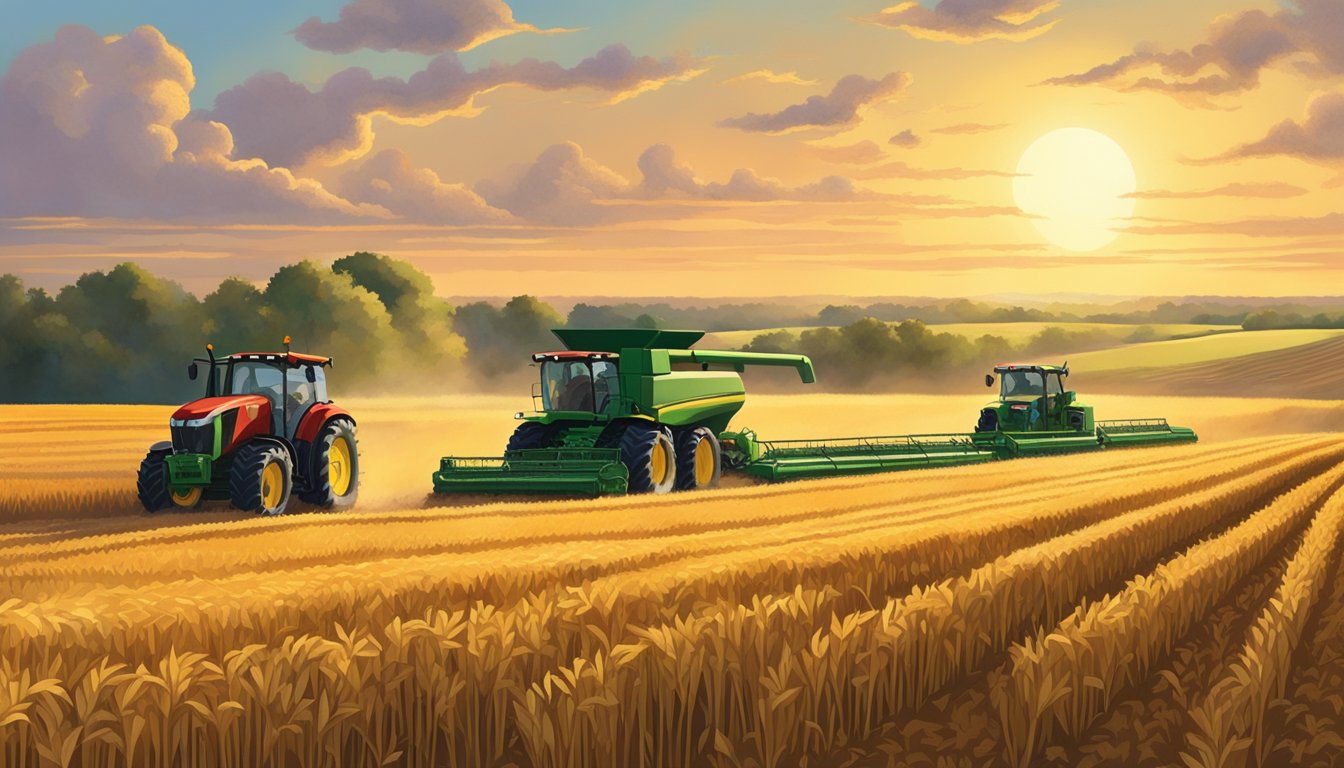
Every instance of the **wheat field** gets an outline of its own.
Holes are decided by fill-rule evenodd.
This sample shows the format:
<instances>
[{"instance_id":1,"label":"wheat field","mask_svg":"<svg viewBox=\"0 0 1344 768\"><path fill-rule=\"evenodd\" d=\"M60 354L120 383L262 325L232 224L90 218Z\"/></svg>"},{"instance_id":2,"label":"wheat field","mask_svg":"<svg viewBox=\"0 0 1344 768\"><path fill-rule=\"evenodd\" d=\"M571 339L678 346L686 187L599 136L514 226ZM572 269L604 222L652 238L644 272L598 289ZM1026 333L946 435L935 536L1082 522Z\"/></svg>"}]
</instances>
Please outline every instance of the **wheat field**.
<instances>
[{"instance_id":1,"label":"wheat field","mask_svg":"<svg viewBox=\"0 0 1344 768\"><path fill-rule=\"evenodd\" d=\"M1331 765L1344 751L1344 540L1344 445L1336 438L1344 408L1336 401L1092 397L1102 418L1163 415L1201 431L1201 443L769 486L736 481L721 489L679 495L572 500L427 498L428 476L441 453L497 453L518 399L479 397L355 401L365 484L354 512L256 519L219 506L192 513L145 515L134 506L134 466L148 444L165 436L166 407L0 407L0 763L4 766L746 766ZM906 396L754 397L740 421L771 437L943 431L973 417L979 398Z\"/></svg>"}]
</instances>

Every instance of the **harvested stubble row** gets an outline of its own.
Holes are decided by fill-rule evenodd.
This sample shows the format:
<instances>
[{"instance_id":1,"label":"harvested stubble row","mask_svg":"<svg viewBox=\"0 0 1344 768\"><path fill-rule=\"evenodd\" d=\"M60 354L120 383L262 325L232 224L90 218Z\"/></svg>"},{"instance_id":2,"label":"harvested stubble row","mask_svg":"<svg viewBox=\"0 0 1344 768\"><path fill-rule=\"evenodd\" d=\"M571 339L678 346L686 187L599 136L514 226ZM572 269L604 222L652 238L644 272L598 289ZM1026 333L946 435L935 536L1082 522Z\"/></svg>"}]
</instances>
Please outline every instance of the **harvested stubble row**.
<instances>
[{"instance_id":1,"label":"harvested stubble row","mask_svg":"<svg viewBox=\"0 0 1344 768\"><path fill-rule=\"evenodd\" d=\"M945 653L920 642L918 622L887 628L875 610L851 610L859 572L824 571L834 583L773 596L774 583L753 583L761 555L747 546L778 546L781 537L729 527L712 535L743 540L743 552L700 581L734 600L691 603L689 593L635 576L615 589L574 588L539 570L516 569L481 581L480 572L449 557L388 560L362 566L268 572L219 580L77 590L62 582L34 601L9 601L0 612L1 641L19 662L0 666L0 689L14 694L4 705L29 717L0 732L6 765L36 762L38 749L72 744L80 765L136 763L370 765L382 763L488 765L505 758L538 765L686 765L707 760L718 744L765 765L787 764L865 732L904 696L891 654ZM1286 443L1272 457L1223 455L1167 475L1157 464L1144 470L1146 498L1118 473L1106 487L1110 502L1066 476L1036 495L1011 488L1023 509L993 510L1013 522L998 524L983 510L937 519L886 537L892 560L921 557L948 547L971 550L1002 529L1042 538L1146 505L1133 520L1161 517L1170 497L1208 501L1187 513L1207 516L1186 538L1228 516L1250 512L1257 500L1344 453L1320 438ZM850 510L835 513L836 525L807 528L826 542L799 556L799 567L829 568L840 554L882 538L858 526ZM961 598L947 606L976 612L977 621L1038 621L1029 605L1017 619L985 603L993 584L960 578ZM943 616L944 589L931 589L888 604L888 618ZM599 556L617 568L648 566L645 556L624 557L631 544L619 541ZM560 564L578 547L590 559L589 540L576 536L540 555ZM1054 588L1020 562L1014 595ZM69 723L40 713L69 713L77 707L100 725L74 735ZM494 600L482 587L520 594L519 582L540 587L519 601ZM1060 512L1058 498L1081 497L1084 511ZM669 618L667 605L692 604L690 615ZM510 550L487 549L478 554L496 565ZM1053 597L1050 610L1066 610L1076 598ZM248 562L248 552L231 541L225 552ZM816 728L800 726L804 712L816 713ZM1079 576L1067 590L1107 577ZM986 624L1001 645L1012 634ZM968 654L980 640L956 638ZM1033 529L1029 517L1051 518ZM55 584L60 568L46 564ZM578 559L571 574L590 566Z\"/></svg>"},{"instance_id":2,"label":"harvested stubble row","mask_svg":"<svg viewBox=\"0 0 1344 768\"><path fill-rule=\"evenodd\" d=\"M1294 655L1310 615L1329 577L1329 569L1336 561L1336 551L1344 525L1344 492L1336 492L1321 508L1288 566L1276 593L1265 606L1229 673L1215 684L1205 699L1192 708L1195 730L1188 735L1189 750L1182 756L1186 765L1217 767L1239 762L1249 755L1251 765L1265 766L1272 741L1265 738L1265 718L1271 700L1283 698Z\"/></svg>"},{"instance_id":3,"label":"harvested stubble row","mask_svg":"<svg viewBox=\"0 0 1344 768\"><path fill-rule=\"evenodd\" d=\"M1305 525L1320 504L1344 482L1344 465L1339 465L1302 484L1223 535L1200 544L1158 568L1154 573L1136 578L1124 591L1097 603L1081 606L1052 631L1045 631L1012 648L1013 672L992 693L1002 721L1007 759L1011 765L1028 766L1041 748L1066 735L1076 740L1120 692L1142 681L1153 663L1167 654L1177 641L1272 551Z\"/></svg>"}]
</instances>

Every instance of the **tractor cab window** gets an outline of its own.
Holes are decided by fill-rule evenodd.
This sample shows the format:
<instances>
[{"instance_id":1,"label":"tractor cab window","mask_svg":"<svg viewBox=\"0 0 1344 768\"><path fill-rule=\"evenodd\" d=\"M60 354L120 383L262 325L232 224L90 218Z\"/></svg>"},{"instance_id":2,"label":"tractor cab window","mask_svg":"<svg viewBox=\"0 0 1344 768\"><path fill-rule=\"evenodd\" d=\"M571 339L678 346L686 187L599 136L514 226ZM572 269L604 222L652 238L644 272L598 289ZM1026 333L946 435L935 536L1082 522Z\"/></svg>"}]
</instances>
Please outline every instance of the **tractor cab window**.
<instances>
[{"instance_id":1,"label":"tractor cab window","mask_svg":"<svg viewBox=\"0 0 1344 768\"><path fill-rule=\"evenodd\" d=\"M1001 400L1039 398L1045 394L1045 383L1043 375L1038 371L1006 371L1001 376Z\"/></svg>"},{"instance_id":2,"label":"tractor cab window","mask_svg":"<svg viewBox=\"0 0 1344 768\"><path fill-rule=\"evenodd\" d=\"M1056 395L1060 394L1064 391L1061 374L1050 374L1046 376L1047 395Z\"/></svg>"},{"instance_id":3,"label":"tractor cab window","mask_svg":"<svg viewBox=\"0 0 1344 768\"><path fill-rule=\"evenodd\" d=\"M316 380L312 383L307 380L306 366L297 366L286 370L286 415L287 419L285 435L292 435L296 432L298 424L306 410L315 403L327 401L324 371L319 367L313 366Z\"/></svg>"},{"instance_id":4,"label":"tractor cab window","mask_svg":"<svg viewBox=\"0 0 1344 768\"><path fill-rule=\"evenodd\" d=\"M592 366L594 389L595 411L603 413L620 394L617 364L606 361L593 361Z\"/></svg>"},{"instance_id":5,"label":"tractor cab window","mask_svg":"<svg viewBox=\"0 0 1344 768\"><path fill-rule=\"evenodd\" d=\"M236 362L230 366L227 390L221 394L232 395L259 394L271 399L275 406L279 408L283 381L281 372L272 365L248 362Z\"/></svg>"},{"instance_id":6,"label":"tractor cab window","mask_svg":"<svg viewBox=\"0 0 1344 768\"><path fill-rule=\"evenodd\" d=\"M541 372L543 404L546 411L594 411L595 401L595 390L592 373L588 362L581 360L544 361Z\"/></svg>"}]
</instances>

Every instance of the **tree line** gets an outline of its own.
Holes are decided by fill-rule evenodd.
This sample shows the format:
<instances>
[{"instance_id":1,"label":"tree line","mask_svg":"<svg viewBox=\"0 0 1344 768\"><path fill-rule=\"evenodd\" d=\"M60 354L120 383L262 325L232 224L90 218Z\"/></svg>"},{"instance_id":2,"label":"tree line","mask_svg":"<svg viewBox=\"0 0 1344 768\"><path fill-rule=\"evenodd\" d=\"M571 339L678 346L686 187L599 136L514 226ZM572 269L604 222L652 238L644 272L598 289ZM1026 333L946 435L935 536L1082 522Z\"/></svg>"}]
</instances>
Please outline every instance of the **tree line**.
<instances>
[{"instance_id":1,"label":"tree line","mask_svg":"<svg viewBox=\"0 0 1344 768\"><path fill-rule=\"evenodd\" d=\"M926 304L827 305L818 310L764 302L694 307L661 302L578 303L566 314L534 296L516 296L500 306L483 300L455 306L435 295L429 276L406 261L359 251L325 266L311 260L281 267L262 285L231 277L201 298L131 262L85 274L53 295L12 275L0 275L0 402L179 402L199 394L201 385L186 378L184 365L211 341L220 352L277 350L284 335L293 336L294 349L333 357L333 392L439 393L499 386L501 376L518 383L532 374L526 367L528 353L556 346L554 327L676 327L723 331L768 327L814 326L800 332L762 332L744 348L752 351L799 352L812 356L827 389L891 389L1015 356L1035 356L1114 345L1116 337L1101 330L1049 327L1017 346L992 333L973 339L934 330L925 323L1050 321L1239 323L1248 329L1295 327L1344 327L1344 316L1263 309L1219 316L1206 311L1217 303L1163 303L1154 308L1117 315L1075 315L957 300ZM1142 326L1124 341L1147 341Z\"/></svg>"}]
</instances>

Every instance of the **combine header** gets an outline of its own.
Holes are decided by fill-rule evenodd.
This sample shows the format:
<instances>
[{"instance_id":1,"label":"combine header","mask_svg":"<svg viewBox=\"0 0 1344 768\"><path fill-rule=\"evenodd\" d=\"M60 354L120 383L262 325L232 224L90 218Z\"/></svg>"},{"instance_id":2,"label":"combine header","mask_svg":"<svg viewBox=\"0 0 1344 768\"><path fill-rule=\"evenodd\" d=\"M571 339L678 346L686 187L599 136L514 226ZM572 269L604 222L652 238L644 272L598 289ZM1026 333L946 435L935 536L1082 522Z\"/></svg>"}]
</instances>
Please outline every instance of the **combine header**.
<instances>
[{"instance_id":1,"label":"combine header","mask_svg":"<svg viewBox=\"0 0 1344 768\"><path fill-rule=\"evenodd\" d=\"M1093 409L1063 387L1069 367L1027 364L1000 365L985 377L987 386L1001 385L999 397L982 409L974 433L860 437L813 440L761 440L749 429L727 431L729 422L746 401L740 373L747 364L795 367L804 383L815 381L812 365L806 356L690 350L704 332L637 330L554 330L568 350L533 355L541 367L541 381L533 396L539 407L533 415L515 414L525 422L516 429L502 458L444 458L433 477L435 492L531 492L593 495L676 490L715 486L724 467L770 481L850 475L957 465L1105 448L1196 441L1195 432L1157 418L1094 422Z\"/></svg>"}]
</instances>

